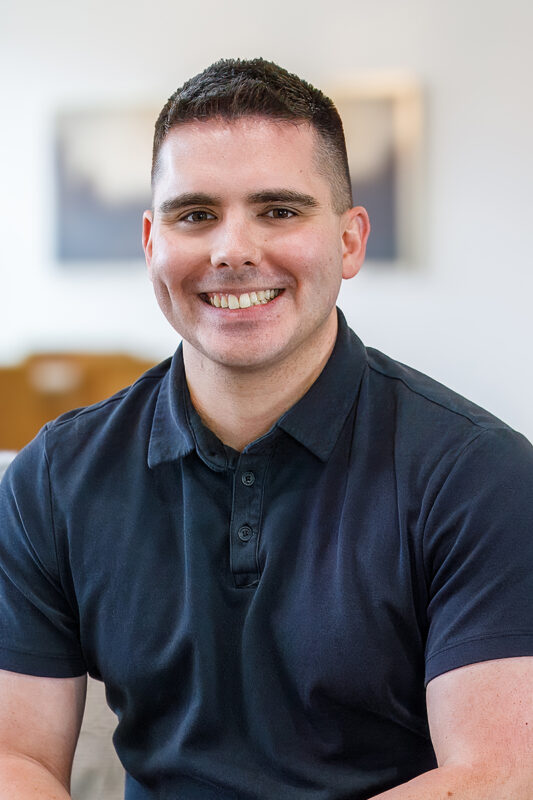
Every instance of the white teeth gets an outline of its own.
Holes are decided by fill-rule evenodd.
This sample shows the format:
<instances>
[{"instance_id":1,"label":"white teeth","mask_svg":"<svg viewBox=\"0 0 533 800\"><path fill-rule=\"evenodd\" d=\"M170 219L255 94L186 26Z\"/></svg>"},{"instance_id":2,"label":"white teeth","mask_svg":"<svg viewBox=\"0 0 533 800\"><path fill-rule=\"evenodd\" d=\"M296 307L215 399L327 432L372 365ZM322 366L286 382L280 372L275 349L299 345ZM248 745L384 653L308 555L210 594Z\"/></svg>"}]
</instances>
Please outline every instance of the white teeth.
<instances>
[{"instance_id":1,"label":"white teeth","mask_svg":"<svg viewBox=\"0 0 533 800\"><path fill-rule=\"evenodd\" d=\"M222 294L214 293L207 296L208 303L217 308L228 308L232 310L240 308L248 308L255 305L266 304L279 295L281 289L269 289L265 290L252 291L248 293L243 293L238 296L231 294Z\"/></svg>"}]
</instances>

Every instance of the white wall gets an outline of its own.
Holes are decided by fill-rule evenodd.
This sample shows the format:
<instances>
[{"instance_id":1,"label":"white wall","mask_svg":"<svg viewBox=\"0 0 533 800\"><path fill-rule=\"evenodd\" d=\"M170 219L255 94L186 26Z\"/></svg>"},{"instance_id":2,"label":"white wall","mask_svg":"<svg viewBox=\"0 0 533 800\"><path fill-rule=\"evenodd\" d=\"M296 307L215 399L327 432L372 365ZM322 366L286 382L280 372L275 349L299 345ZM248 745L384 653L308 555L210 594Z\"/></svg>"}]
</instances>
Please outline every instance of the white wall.
<instances>
[{"instance_id":1,"label":"white wall","mask_svg":"<svg viewBox=\"0 0 533 800\"><path fill-rule=\"evenodd\" d=\"M363 340L432 375L485 406L533 438L531 345L532 335L533 106L531 99L533 5L527 0L371 0L341 0L328 4L304 0L271 0L267 3L166 0L79 3L74 0L8 0L0 29L0 66L3 106L0 147L3 204L0 219L0 362L13 362L32 349L60 348L119 349L162 358L173 350L177 340L157 308L142 267L135 263L119 269L110 265L68 273L54 264L51 132L54 110L74 105L144 103L160 105L182 81L219 57L260 55L273 59L318 85L328 87L354 73L402 68L420 77L426 96L426 155L425 263L419 271L393 274L370 266L343 289L341 303L350 321Z\"/></svg>"}]
</instances>

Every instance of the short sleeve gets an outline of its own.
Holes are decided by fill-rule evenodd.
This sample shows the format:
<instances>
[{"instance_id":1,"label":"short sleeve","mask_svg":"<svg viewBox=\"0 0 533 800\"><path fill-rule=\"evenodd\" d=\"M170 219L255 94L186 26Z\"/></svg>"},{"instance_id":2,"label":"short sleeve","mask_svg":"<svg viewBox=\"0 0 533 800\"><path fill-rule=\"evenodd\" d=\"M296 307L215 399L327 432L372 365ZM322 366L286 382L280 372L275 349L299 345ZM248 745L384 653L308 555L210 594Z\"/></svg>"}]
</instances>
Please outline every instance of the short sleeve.
<instances>
[{"instance_id":1,"label":"short sleeve","mask_svg":"<svg viewBox=\"0 0 533 800\"><path fill-rule=\"evenodd\" d=\"M424 533L424 556L427 582L429 587L428 620L429 627L426 649L426 683L441 673L476 662L509 657L533 655L533 448L523 436L503 427L484 430L465 447L443 480L426 521Z\"/></svg>"},{"instance_id":2,"label":"short sleeve","mask_svg":"<svg viewBox=\"0 0 533 800\"><path fill-rule=\"evenodd\" d=\"M86 673L86 669L79 642L77 613L71 598L69 600L62 584L58 564L48 467L45 449L46 428L18 455L9 467L0 485L0 668L32 675L55 677L72 677Z\"/></svg>"}]
</instances>

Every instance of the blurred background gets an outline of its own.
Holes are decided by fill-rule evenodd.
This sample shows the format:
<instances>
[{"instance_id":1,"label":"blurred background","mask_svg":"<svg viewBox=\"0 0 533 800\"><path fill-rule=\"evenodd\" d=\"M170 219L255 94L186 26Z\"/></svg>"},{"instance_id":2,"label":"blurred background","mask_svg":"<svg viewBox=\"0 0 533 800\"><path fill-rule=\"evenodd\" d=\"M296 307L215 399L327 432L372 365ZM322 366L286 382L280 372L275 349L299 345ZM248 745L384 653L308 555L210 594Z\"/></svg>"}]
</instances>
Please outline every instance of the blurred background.
<instances>
[{"instance_id":1,"label":"blurred background","mask_svg":"<svg viewBox=\"0 0 533 800\"><path fill-rule=\"evenodd\" d=\"M532 396L532 334L533 106L530 83L533 72L533 5L527 0L343 0L328 4L307 0L271 0L267 3L163 0L150 1L3 0L0 31L0 73L2 81L0 259L0 449L19 449L45 421L65 410L108 395L175 350L179 340L159 311L145 273L140 242L142 209L149 196L150 128L165 100L183 81L220 57L263 57L278 62L338 98L349 129L356 201L368 204L375 223L372 255L358 277L343 286L340 302L349 322L364 342L431 375L490 410L533 439ZM108 740L115 722L103 703L102 688L93 681L74 769L73 796L77 800L121 798L123 777ZM148 130L119 126L128 113L149 119ZM121 228L121 257L111 246ZM117 214L106 228L113 205ZM364 146L355 142L364 133Z\"/></svg>"},{"instance_id":2,"label":"blurred background","mask_svg":"<svg viewBox=\"0 0 533 800\"><path fill-rule=\"evenodd\" d=\"M420 94L413 150L402 163L394 183L396 223L407 245L385 259L370 259L359 276L343 287L340 303L351 325L364 341L450 385L533 438L531 346L532 336L533 103L531 98L533 6L525 0L446 0L371 0L338 0L333 4L289 0L214 2L68 1L4 0L0 33L0 67L2 78L2 124L0 128L0 172L2 179L0 274L0 369L10 371L21 418L23 380L41 393L46 413L54 417L62 392L74 406L113 389L109 374L124 382L173 352L178 340L158 310L142 262L140 213L127 258L87 257L75 260L62 254L57 234L70 202L59 211L58 135L69 114L136 109L155 115L177 86L217 58L265 56L341 98L373 86L414 87ZM61 359L20 376L20 363L64 352L109 355L103 381L87 375L86 363L65 366ZM150 148L142 138L124 145L121 169L125 186L130 163L132 183L148 192ZM79 146L77 167L90 176L93 158ZM0 391L3 418L13 420L13 410L6 405L9 391ZM113 358L120 352L135 360L120 368ZM85 239L102 235L89 225ZM0 447L18 447L12 439L3 439ZM105 175L111 164L93 167ZM72 128L70 141L81 142Z\"/></svg>"}]
</instances>

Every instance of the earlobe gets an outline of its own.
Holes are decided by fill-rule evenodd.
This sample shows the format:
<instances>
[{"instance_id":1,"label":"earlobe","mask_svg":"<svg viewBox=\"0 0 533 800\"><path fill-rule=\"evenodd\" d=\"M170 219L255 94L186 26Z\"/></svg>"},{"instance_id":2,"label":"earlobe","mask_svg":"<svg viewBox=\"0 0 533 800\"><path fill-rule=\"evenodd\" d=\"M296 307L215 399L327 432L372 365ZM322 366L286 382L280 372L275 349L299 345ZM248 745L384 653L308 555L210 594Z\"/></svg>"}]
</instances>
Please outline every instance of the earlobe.
<instances>
[{"instance_id":1,"label":"earlobe","mask_svg":"<svg viewBox=\"0 0 533 800\"><path fill-rule=\"evenodd\" d=\"M151 270L152 252L152 234L153 220L152 211L146 210L143 215L142 245L145 256L145 259L149 274Z\"/></svg>"},{"instance_id":2,"label":"earlobe","mask_svg":"<svg viewBox=\"0 0 533 800\"><path fill-rule=\"evenodd\" d=\"M343 249L343 261L342 278L347 279L354 277L359 271L364 261L366 250L366 245L370 230L370 223L367 211L361 206L356 206L345 213L344 230L342 235Z\"/></svg>"}]
</instances>

